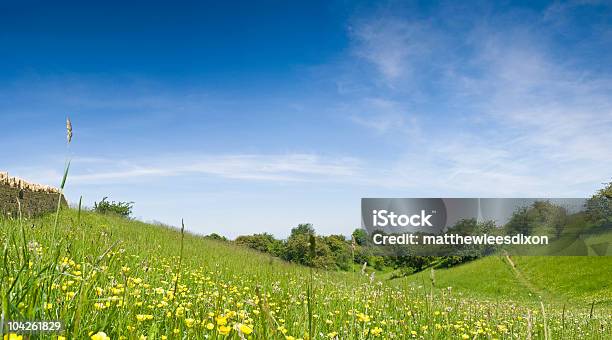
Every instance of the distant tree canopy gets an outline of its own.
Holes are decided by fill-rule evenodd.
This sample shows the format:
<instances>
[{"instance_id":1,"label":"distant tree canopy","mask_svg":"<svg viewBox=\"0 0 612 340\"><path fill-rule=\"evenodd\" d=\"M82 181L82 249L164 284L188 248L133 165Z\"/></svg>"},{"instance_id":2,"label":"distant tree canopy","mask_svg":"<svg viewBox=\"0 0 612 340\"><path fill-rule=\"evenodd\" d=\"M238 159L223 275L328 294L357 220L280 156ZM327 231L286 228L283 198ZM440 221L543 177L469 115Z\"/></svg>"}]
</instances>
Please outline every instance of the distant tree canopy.
<instances>
[{"instance_id":1,"label":"distant tree canopy","mask_svg":"<svg viewBox=\"0 0 612 340\"><path fill-rule=\"evenodd\" d=\"M348 270L352 262L348 243L343 235L315 236L314 229L311 224L303 224L293 229L290 236L284 244L284 248L282 252L281 257L286 260L318 268L335 269ZM311 237L314 237L314 248L311 252Z\"/></svg>"},{"instance_id":2,"label":"distant tree canopy","mask_svg":"<svg viewBox=\"0 0 612 340\"><path fill-rule=\"evenodd\" d=\"M368 235L365 229L361 228L360 228L353 230L352 236L356 243L357 244L362 246L366 244L368 240Z\"/></svg>"},{"instance_id":3,"label":"distant tree canopy","mask_svg":"<svg viewBox=\"0 0 612 340\"><path fill-rule=\"evenodd\" d=\"M568 216L565 208L557 206L547 201L536 201L532 206L520 208L518 211L514 212L510 220L505 226L506 231L510 234L518 234L531 235L535 234L542 235L547 235L553 237L559 237L568 221Z\"/></svg>"},{"instance_id":4,"label":"distant tree canopy","mask_svg":"<svg viewBox=\"0 0 612 340\"><path fill-rule=\"evenodd\" d=\"M100 213L106 214L110 213L111 214L115 214L124 217L129 217L132 213L132 209L135 202L123 202L107 201L108 197L104 197L100 202L94 202L94 211Z\"/></svg>"},{"instance_id":5,"label":"distant tree canopy","mask_svg":"<svg viewBox=\"0 0 612 340\"><path fill-rule=\"evenodd\" d=\"M352 235L355 240L355 244L343 235L336 235L322 236L316 235L314 227L310 224L301 224L296 227L292 228L290 236L285 240L277 240L269 233L240 236L234 242L241 245L276 256L288 261L308 266L330 270L341 270L348 271L355 265L362 266L366 264L376 270L393 269L402 269L402 273L406 274L422 270L433 264L438 263L440 259L435 257L413 256L399 256L387 257L376 255L374 250L368 242L367 233L362 229L356 229ZM454 260L445 262L446 265L461 263L465 257L454 257Z\"/></svg>"},{"instance_id":6,"label":"distant tree canopy","mask_svg":"<svg viewBox=\"0 0 612 340\"><path fill-rule=\"evenodd\" d=\"M306 224L300 224L296 227L291 229L291 236L316 234L315 233L315 231L312 225L313 224L308 223Z\"/></svg>"},{"instance_id":7,"label":"distant tree canopy","mask_svg":"<svg viewBox=\"0 0 612 340\"><path fill-rule=\"evenodd\" d=\"M273 235L266 233L238 237L235 242L253 249L271 254L289 261L313 267L331 270L351 270L354 266L366 264L376 270L395 270L391 277L407 275L430 267L437 268L453 266L496 252L497 248L491 245L452 245L453 256L416 256L408 252L397 252L392 256L382 256L371 243L367 231L359 227L353 231L349 239L342 235L317 236L313 224L300 224L292 229L287 240L276 240ZM546 235L554 239L575 231L594 226L599 227L612 225L612 183L610 183L586 201L585 212L569 214L565 208L555 205L548 201L536 201L531 206L523 207L515 211L503 228L498 228L493 221L480 222L475 219L466 219L460 220L447 230L447 233L456 233L462 235L511 235L515 234L532 235Z\"/></svg>"},{"instance_id":8,"label":"distant tree canopy","mask_svg":"<svg viewBox=\"0 0 612 340\"><path fill-rule=\"evenodd\" d=\"M586 201L586 215L589 221L600 226L608 226L612 225L612 181Z\"/></svg>"}]
</instances>

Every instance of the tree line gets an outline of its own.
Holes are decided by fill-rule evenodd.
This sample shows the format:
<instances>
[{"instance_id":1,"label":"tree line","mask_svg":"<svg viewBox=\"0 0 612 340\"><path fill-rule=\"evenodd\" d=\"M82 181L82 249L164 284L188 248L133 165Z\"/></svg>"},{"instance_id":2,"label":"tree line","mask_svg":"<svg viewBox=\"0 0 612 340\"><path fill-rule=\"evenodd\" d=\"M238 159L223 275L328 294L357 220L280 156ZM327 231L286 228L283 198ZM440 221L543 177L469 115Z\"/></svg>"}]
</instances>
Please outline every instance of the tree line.
<instances>
[{"instance_id":1,"label":"tree line","mask_svg":"<svg viewBox=\"0 0 612 340\"><path fill-rule=\"evenodd\" d=\"M455 256L415 256L410 254L390 256L382 256L371 243L367 231L357 228L349 238L343 235L318 236L312 224L301 224L291 229L289 237L285 240L276 239L273 235L266 233L239 236L233 242L298 264L330 270L351 270L357 266L368 266L378 271L387 270L395 270L393 275L402 276L431 267L439 268L457 265L495 252L494 248L483 246L466 246L454 251ZM497 228L492 221L479 222L474 219L459 220L449 231L464 235L491 234L499 233L533 235L547 235L554 239L577 228L593 233L607 231L612 227L612 181L586 201L584 212L569 214L564 208L545 201L539 201L529 206L517 210L503 228ZM315 240L314 256L311 256L309 241L312 234ZM206 238L227 241L227 239L217 234L209 234Z\"/></svg>"}]
</instances>

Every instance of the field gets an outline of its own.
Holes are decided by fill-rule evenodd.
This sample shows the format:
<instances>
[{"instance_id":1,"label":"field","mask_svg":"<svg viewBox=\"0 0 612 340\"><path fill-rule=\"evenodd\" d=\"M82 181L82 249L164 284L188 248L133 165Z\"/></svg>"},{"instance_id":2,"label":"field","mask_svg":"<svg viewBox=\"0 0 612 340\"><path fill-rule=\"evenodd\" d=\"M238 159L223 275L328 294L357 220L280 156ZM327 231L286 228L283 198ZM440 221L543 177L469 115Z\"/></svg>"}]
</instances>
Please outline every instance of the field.
<instances>
[{"instance_id":1,"label":"field","mask_svg":"<svg viewBox=\"0 0 612 340\"><path fill-rule=\"evenodd\" d=\"M58 339L373 339L406 338L443 339L507 339L612 338L612 257L593 258L490 257L450 269L423 272L405 278L390 280L384 275L370 275L359 272L327 272L294 265L226 242L215 241L186 233L182 242L182 231L111 216L65 209L56 224L54 214L31 220L5 219L0 221L3 244L3 268L1 272L2 310L5 320L63 320L65 328ZM45 334L31 337L57 339L57 335Z\"/></svg>"},{"instance_id":2,"label":"field","mask_svg":"<svg viewBox=\"0 0 612 340\"><path fill-rule=\"evenodd\" d=\"M511 257L510 260L502 256L492 256L449 269L435 271L434 276L437 286L451 286L468 297L493 301L502 300L510 300L537 305L541 299L555 308L568 308L590 312L590 308L612 311L612 257L576 257L572 256L556 257ZM402 280L402 284L419 285L423 282L430 284L431 271L424 271Z\"/></svg>"}]
</instances>

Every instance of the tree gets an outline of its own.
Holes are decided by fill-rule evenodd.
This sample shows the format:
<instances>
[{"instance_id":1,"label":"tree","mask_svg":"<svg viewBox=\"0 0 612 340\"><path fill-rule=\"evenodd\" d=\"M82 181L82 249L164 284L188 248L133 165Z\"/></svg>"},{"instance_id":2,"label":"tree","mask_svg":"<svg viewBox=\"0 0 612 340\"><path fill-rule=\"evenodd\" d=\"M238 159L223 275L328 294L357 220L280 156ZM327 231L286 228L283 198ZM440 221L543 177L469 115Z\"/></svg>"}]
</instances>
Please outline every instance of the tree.
<instances>
[{"instance_id":1,"label":"tree","mask_svg":"<svg viewBox=\"0 0 612 340\"><path fill-rule=\"evenodd\" d=\"M368 240L368 235L366 230L362 228L358 228L353 231L352 236L357 244L361 246L367 245L366 244Z\"/></svg>"},{"instance_id":2,"label":"tree","mask_svg":"<svg viewBox=\"0 0 612 340\"><path fill-rule=\"evenodd\" d=\"M334 235L326 237L315 236L315 230L311 224L301 224L291 230L291 234L284 245L282 256L285 260L302 264L318 268L333 269L337 269L342 267L349 268L343 264L343 252L340 252L337 258L330 247L330 243L334 249L338 250L343 247L338 243L343 242L348 248L348 245L342 236ZM311 242L311 237L314 238L314 242ZM314 243L314 249L310 249Z\"/></svg>"},{"instance_id":3,"label":"tree","mask_svg":"<svg viewBox=\"0 0 612 340\"><path fill-rule=\"evenodd\" d=\"M554 237L559 237L567 224L567 212L565 208L553 204L548 201L536 201L529 207L523 207L514 212L510 220L505 227L507 234L516 234L531 235L535 234L542 235L548 235Z\"/></svg>"},{"instance_id":4,"label":"tree","mask_svg":"<svg viewBox=\"0 0 612 340\"><path fill-rule=\"evenodd\" d=\"M535 201L530 210L530 219L532 224L534 224L533 231L534 229L534 234L543 235L548 235L554 237L559 237L567 224L567 210L564 208L553 204L548 201Z\"/></svg>"},{"instance_id":5,"label":"tree","mask_svg":"<svg viewBox=\"0 0 612 340\"><path fill-rule=\"evenodd\" d=\"M471 260L490 253L494 252L495 248L494 246L481 244L463 244L459 245L442 245L440 247L450 254L459 254L451 261L454 263L459 263ZM485 234L490 235L496 233L495 224L491 221L478 222L475 218L463 219L455 223L447 232L449 234L458 234L464 236L484 235ZM446 258L440 261L449 263Z\"/></svg>"},{"instance_id":6,"label":"tree","mask_svg":"<svg viewBox=\"0 0 612 340\"><path fill-rule=\"evenodd\" d=\"M308 223L304 224L300 224L296 227L291 229L291 236L300 235L308 235L316 233L313 227L312 224Z\"/></svg>"},{"instance_id":7,"label":"tree","mask_svg":"<svg viewBox=\"0 0 612 340\"><path fill-rule=\"evenodd\" d=\"M334 259L335 264L339 269L344 270L349 270L352 262L350 248L349 244L343 235L330 235L322 238L329 248Z\"/></svg>"},{"instance_id":8,"label":"tree","mask_svg":"<svg viewBox=\"0 0 612 340\"><path fill-rule=\"evenodd\" d=\"M287 240L282 255L285 260L302 264L308 264L309 242L309 234L293 233Z\"/></svg>"},{"instance_id":9,"label":"tree","mask_svg":"<svg viewBox=\"0 0 612 340\"><path fill-rule=\"evenodd\" d=\"M462 219L458 221L450 228L449 228L448 232L456 233L462 235L473 235L478 232L478 224L476 219L472 218L470 219Z\"/></svg>"},{"instance_id":10,"label":"tree","mask_svg":"<svg viewBox=\"0 0 612 340\"><path fill-rule=\"evenodd\" d=\"M529 212L527 207L520 207L517 211L513 212L512 216L508 222L506 223L505 227L507 234L516 234L531 235L531 225L529 219Z\"/></svg>"},{"instance_id":11,"label":"tree","mask_svg":"<svg viewBox=\"0 0 612 340\"><path fill-rule=\"evenodd\" d=\"M597 225L603 226L608 225L612 225L612 182L609 182L605 187L601 189L594 195L586 201L586 214L589 221Z\"/></svg>"}]
</instances>

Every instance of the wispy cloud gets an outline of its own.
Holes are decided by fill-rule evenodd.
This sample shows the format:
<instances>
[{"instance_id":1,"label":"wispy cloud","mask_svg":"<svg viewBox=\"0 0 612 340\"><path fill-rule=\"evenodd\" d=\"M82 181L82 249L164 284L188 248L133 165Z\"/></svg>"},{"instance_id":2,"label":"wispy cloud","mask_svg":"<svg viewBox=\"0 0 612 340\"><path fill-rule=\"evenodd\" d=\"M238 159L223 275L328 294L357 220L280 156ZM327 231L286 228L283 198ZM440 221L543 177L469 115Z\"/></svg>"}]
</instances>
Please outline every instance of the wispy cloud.
<instances>
[{"instance_id":1,"label":"wispy cloud","mask_svg":"<svg viewBox=\"0 0 612 340\"><path fill-rule=\"evenodd\" d=\"M393 102L397 106L409 107L415 100L405 88L426 88L427 102L441 100L452 114L445 114L439 124L423 124L424 139L411 139L391 168L396 182L411 183L415 189L425 185L431 191L497 195L586 195L612 176L612 133L612 78L609 74L592 72L570 58L561 57L542 28L555 12L549 9L540 14L539 23L512 21L502 17L488 17L471 22L471 29L460 32L446 32L450 39L436 40L436 62L427 63L431 48L419 43L421 37L436 37L439 33L425 21L400 21L394 16L361 21L362 26L354 28L354 41L360 57L376 70L382 83L403 78L402 86L393 86L382 92L373 88L380 102ZM383 108L360 116L354 122L368 128L384 132L391 126L402 126L401 116L381 115ZM415 65L420 65L419 72L430 77L405 77L414 72ZM413 119L424 121L426 117L416 114ZM506 26L488 24L496 21L505 22ZM438 72L440 60L445 72ZM449 51L462 51L456 54Z\"/></svg>"},{"instance_id":2,"label":"wispy cloud","mask_svg":"<svg viewBox=\"0 0 612 340\"><path fill-rule=\"evenodd\" d=\"M131 160L107 158L74 158L72 167L73 171L70 176L70 183L88 185L124 183L134 181L158 180L164 177L189 176L207 176L235 180L271 181L284 182L322 182L337 181L359 175L361 171L361 162L353 158L332 158L309 154L291 154L269 155L245 154L234 154L230 155L200 155L160 156L150 159ZM38 168L34 169L24 169L19 172L32 176L37 180L44 182L52 182L61 174L56 171L42 171Z\"/></svg>"},{"instance_id":3,"label":"wispy cloud","mask_svg":"<svg viewBox=\"0 0 612 340\"><path fill-rule=\"evenodd\" d=\"M414 115L409 112L401 103L393 100L378 98L367 98L356 105L351 106L351 110L360 111L357 113L353 113L349 115L350 120L355 123L379 134L400 131L407 132L413 135L418 134L418 123Z\"/></svg>"},{"instance_id":4,"label":"wispy cloud","mask_svg":"<svg viewBox=\"0 0 612 340\"><path fill-rule=\"evenodd\" d=\"M411 22L398 18L386 16L386 17L361 21L357 21L350 31L356 43L354 49L355 55L372 63L388 82L403 77L410 76L415 70L414 65L431 52L431 30L424 22Z\"/></svg>"}]
</instances>

